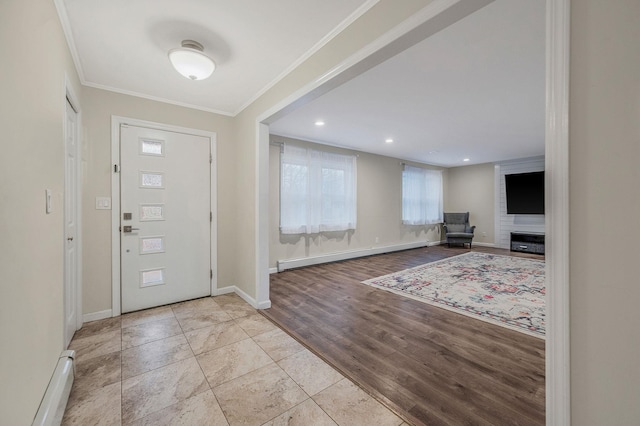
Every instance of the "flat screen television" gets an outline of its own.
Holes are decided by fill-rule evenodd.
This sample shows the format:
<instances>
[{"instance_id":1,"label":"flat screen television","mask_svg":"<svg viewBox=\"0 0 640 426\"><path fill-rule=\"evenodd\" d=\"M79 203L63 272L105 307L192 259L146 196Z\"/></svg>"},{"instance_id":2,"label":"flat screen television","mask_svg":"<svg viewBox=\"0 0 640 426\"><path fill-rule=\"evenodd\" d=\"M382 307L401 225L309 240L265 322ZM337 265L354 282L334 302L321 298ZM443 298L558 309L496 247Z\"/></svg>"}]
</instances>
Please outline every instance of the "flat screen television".
<instances>
[{"instance_id":1,"label":"flat screen television","mask_svg":"<svg viewBox=\"0 0 640 426\"><path fill-rule=\"evenodd\" d=\"M506 200L507 206L507 214L544 214L545 209L544 198L544 171L539 172L535 172L505 175Z\"/></svg>"}]
</instances>

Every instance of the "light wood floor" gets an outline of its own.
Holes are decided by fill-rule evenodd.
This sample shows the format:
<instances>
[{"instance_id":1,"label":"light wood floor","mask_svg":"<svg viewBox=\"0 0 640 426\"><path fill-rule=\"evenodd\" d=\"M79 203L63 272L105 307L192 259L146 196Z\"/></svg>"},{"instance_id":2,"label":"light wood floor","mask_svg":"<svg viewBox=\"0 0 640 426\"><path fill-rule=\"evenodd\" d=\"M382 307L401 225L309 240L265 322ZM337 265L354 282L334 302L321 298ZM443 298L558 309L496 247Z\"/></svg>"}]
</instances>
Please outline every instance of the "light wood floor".
<instances>
[{"instance_id":1,"label":"light wood floor","mask_svg":"<svg viewBox=\"0 0 640 426\"><path fill-rule=\"evenodd\" d=\"M545 423L545 346L543 340L361 284L361 281L470 251L459 247L435 246L291 270L271 275L271 308L260 312L412 424L445 425L541 425ZM473 250L509 255L507 250L474 247ZM523 255L538 258L542 256Z\"/></svg>"}]
</instances>

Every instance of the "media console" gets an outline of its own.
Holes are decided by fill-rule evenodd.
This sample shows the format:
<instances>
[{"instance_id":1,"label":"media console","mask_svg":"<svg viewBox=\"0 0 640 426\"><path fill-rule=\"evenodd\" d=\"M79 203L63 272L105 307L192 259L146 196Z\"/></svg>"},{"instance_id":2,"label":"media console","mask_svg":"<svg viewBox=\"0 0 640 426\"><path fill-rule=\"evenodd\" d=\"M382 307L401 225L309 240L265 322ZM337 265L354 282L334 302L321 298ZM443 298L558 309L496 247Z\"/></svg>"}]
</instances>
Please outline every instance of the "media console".
<instances>
[{"instance_id":1,"label":"media console","mask_svg":"<svg viewBox=\"0 0 640 426\"><path fill-rule=\"evenodd\" d=\"M542 233L511 232L510 247L511 251L526 252L526 253L543 254L545 253L545 235Z\"/></svg>"}]
</instances>

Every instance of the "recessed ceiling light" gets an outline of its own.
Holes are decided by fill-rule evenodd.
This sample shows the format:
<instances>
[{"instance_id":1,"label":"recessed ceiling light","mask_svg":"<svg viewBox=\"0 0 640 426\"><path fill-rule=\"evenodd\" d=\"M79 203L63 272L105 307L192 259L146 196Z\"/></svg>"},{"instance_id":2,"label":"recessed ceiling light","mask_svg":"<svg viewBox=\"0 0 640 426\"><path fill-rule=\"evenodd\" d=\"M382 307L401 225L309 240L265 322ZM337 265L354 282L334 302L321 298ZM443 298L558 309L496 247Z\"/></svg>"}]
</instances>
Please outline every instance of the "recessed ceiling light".
<instances>
[{"instance_id":1,"label":"recessed ceiling light","mask_svg":"<svg viewBox=\"0 0 640 426\"><path fill-rule=\"evenodd\" d=\"M325 122L321 120L319 120L315 122L315 125L318 126L324 126L325 124Z\"/></svg>"},{"instance_id":2,"label":"recessed ceiling light","mask_svg":"<svg viewBox=\"0 0 640 426\"><path fill-rule=\"evenodd\" d=\"M385 143L392 143L394 142L393 139L389 138L387 139L385 139Z\"/></svg>"},{"instance_id":3,"label":"recessed ceiling light","mask_svg":"<svg viewBox=\"0 0 640 426\"><path fill-rule=\"evenodd\" d=\"M471 160L469 158L465 158L464 157L463 162L467 162Z\"/></svg>"}]
</instances>

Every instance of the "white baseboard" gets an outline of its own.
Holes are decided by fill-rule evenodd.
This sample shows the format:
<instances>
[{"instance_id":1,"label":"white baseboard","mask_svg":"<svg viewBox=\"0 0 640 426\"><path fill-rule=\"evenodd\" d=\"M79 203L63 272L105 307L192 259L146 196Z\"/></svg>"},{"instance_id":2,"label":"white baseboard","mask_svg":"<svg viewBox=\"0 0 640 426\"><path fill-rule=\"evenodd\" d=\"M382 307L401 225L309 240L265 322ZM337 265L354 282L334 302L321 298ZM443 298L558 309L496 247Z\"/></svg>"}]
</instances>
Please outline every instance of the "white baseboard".
<instances>
[{"instance_id":1,"label":"white baseboard","mask_svg":"<svg viewBox=\"0 0 640 426\"><path fill-rule=\"evenodd\" d=\"M277 262L277 271L281 272L289 269L350 259L392 252L437 245L441 244L441 241L427 242L429 241L419 241L417 242L407 243L388 246L374 247L366 249L348 251L321 255L295 259L281 260Z\"/></svg>"},{"instance_id":2,"label":"white baseboard","mask_svg":"<svg viewBox=\"0 0 640 426\"><path fill-rule=\"evenodd\" d=\"M255 299L247 294L246 292L236 286L234 288L235 293L252 306L257 309L257 303Z\"/></svg>"},{"instance_id":3,"label":"white baseboard","mask_svg":"<svg viewBox=\"0 0 640 426\"><path fill-rule=\"evenodd\" d=\"M496 245L493 243L474 242L473 242L472 245L473 246L491 247L495 247Z\"/></svg>"},{"instance_id":4,"label":"white baseboard","mask_svg":"<svg viewBox=\"0 0 640 426\"><path fill-rule=\"evenodd\" d=\"M267 309L271 308L271 304L270 300L269 300L262 302L258 303L256 309Z\"/></svg>"},{"instance_id":5,"label":"white baseboard","mask_svg":"<svg viewBox=\"0 0 640 426\"><path fill-rule=\"evenodd\" d=\"M235 293L235 286L228 286L222 288L214 289L214 291L212 294L212 296L222 295L224 294Z\"/></svg>"},{"instance_id":6,"label":"white baseboard","mask_svg":"<svg viewBox=\"0 0 640 426\"><path fill-rule=\"evenodd\" d=\"M113 317L112 316L112 309L108 309L106 310L101 311L85 314L83 316L83 323L85 323Z\"/></svg>"},{"instance_id":7,"label":"white baseboard","mask_svg":"<svg viewBox=\"0 0 640 426\"><path fill-rule=\"evenodd\" d=\"M57 364L44 395L33 422L31 426L37 426L58 425L61 423L68 400L74 382L75 366L74 359L76 355L75 351L71 350L66 350L59 356Z\"/></svg>"},{"instance_id":8,"label":"white baseboard","mask_svg":"<svg viewBox=\"0 0 640 426\"><path fill-rule=\"evenodd\" d=\"M267 302L258 303L254 298L250 296L244 291L236 286L227 286L229 287L220 288L216 290L212 296L216 296L226 294L235 293L252 306L256 309L266 309L271 307L271 303L269 299Z\"/></svg>"},{"instance_id":9,"label":"white baseboard","mask_svg":"<svg viewBox=\"0 0 640 426\"><path fill-rule=\"evenodd\" d=\"M269 274L273 274L278 272L278 268L276 267L271 267L273 268L269 268Z\"/></svg>"}]
</instances>

